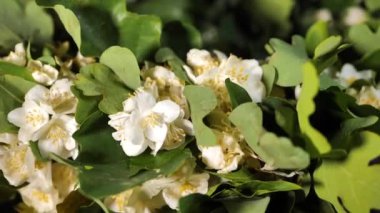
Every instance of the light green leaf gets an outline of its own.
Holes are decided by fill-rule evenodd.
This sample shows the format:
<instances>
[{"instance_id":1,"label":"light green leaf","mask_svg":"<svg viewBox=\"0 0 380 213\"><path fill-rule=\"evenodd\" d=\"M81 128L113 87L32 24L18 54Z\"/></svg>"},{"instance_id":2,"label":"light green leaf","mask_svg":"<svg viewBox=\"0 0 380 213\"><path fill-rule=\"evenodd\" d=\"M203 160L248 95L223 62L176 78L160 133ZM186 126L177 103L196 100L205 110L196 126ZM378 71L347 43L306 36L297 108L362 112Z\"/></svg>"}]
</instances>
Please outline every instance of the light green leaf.
<instances>
[{"instance_id":1,"label":"light green leaf","mask_svg":"<svg viewBox=\"0 0 380 213\"><path fill-rule=\"evenodd\" d=\"M7 74L20 77L24 79L29 81L34 82L34 80L30 71L24 67L18 66L8 62L0 61L0 75L4 75Z\"/></svg>"},{"instance_id":2,"label":"light green leaf","mask_svg":"<svg viewBox=\"0 0 380 213\"><path fill-rule=\"evenodd\" d=\"M119 44L128 48L134 53L139 62L148 56L148 54L156 50L160 46L160 42L162 27L161 21L158 17L150 15L140 15L132 13L128 13L127 17L119 23L119 32L121 36L120 39Z\"/></svg>"},{"instance_id":3,"label":"light green leaf","mask_svg":"<svg viewBox=\"0 0 380 213\"><path fill-rule=\"evenodd\" d=\"M267 95L270 95L271 92L274 84L276 80L277 75L276 73L276 69L272 66L268 64L264 64L262 67L263 71L263 78L262 80L266 88Z\"/></svg>"},{"instance_id":4,"label":"light green leaf","mask_svg":"<svg viewBox=\"0 0 380 213\"><path fill-rule=\"evenodd\" d=\"M132 52L129 49L117 46L113 46L104 51L100 57L100 63L104 64L111 68L115 73L125 84L125 85L134 90L141 86L140 83L140 70L136 59Z\"/></svg>"},{"instance_id":5,"label":"light green leaf","mask_svg":"<svg viewBox=\"0 0 380 213\"><path fill-rule=\"evenodd\" d=\"M268 167L275 169L305 169L309 165L310 159L308 153L299 147L295 147L289 139L284 137L278 137L274 134L269 132L263 134L260 139L259 142L260 151L258 153L260 157L265 162Z\"/></svg>"},{"instance_id":6,"label":"light green leaf","mask_svg":"<svg viewBox=\"0 0 380 213\"><path fill-rule=\"evenodd\" d=\"M55 5L53 8L57 14L66 30L73 39L79 50L81 47L81 28L80 23L78 19L74 13L69 9L68 9L61 5Z\"/></svg>"},{"instance_id":7,"label":"light green leaf","mask_svg":"<svg viewBox=\"0 0 380 213\"><path fill-rule=\"evenodd\" d=\"M315 172L314 176L317 183L315 187L318 196L332 203L338 212L345 212L345 210L339 202L338 197L341 199L344 206L349 212L370 212L371 208L376 209L380 209L379 196L380 198L380 181L380 166L368 166L369 161L380 154L380 137L376 133L364 132L362 135L364 139L363 143L358 147L352 150L345 161L324 161L319 169Z\"/></svg>"},{"instance_id":8,"label":"light green leaf","mask_svg":"<svg viewBox=\"0 0 380 213\"><path fill-rule=\"evenodd\" d=\"M217 101L216 97L214 93L211 89L200 86L190 85L185 87L184 94L187 99L190 106L191 116L194 127L196 140L198 146L214 146L217 142L216 137L212 130L203 123L203 118L209 114L217 105Z\"/></svg>"},{"instance_id":9,"label":"light green leaf","mask_svg":"<svg viewBox=\"0 0 380 213\"><path fill-rule=\"evenodd\" d=\"M378 11L380 8L380 1L376 0L365 0L364 3L365 1L366 8L367 8L372 12Z\"/></svg>"},{"instance_id":10,"label":"light green leaf","mask_svg":"<svg viewBox=\"0 0 380 213\"><path fill-rule=\"evenodd\" d=\"M319 77L315 68L312 63L305 63L303 70L303 83L301 93L296 107L298 114L298 119L301 130L302 133L308 137L308 144L306 144L307 149L311 152L315 148L318 153L322 154L326 153L330 151L331 147L324 135L323 135L316 129L310 124L309 118L315 110L315 104L313 100L317 94L319 90ZM311 154L317 154L316 152Z\"/></svg>"},{"instance_id":11,"label":"light green leaf","mask_svg":"<svg viewBox=\"0 0 380 213\"><path fill-rule=\"evenodd\" d=\"M230 121L241 131L251 148L255 151L259 149L258 142L260 136L262 132L262 125L263 117L261 109L254 103L246 103L239 106L233 110L229 117Z\"/></svg>"},{"instance_id":12,"label":"light green leaf","mask_svg":"<svg viewBox=\"0 0 380 213\"><path fill-rule=\"evenodd\" d=\"M245 89L234 83L228 78L225 81L225 85L228 91L233 109L240 105L241 104L249 102L252 102L252 100L249 95L247 91Z\"/></svg>"},{"instance_id":13,"label":"light green leaf","mask_svg":"<svg viewBox=\"0 0 380 213\"><path fill-rule=\"evenodd\" d=\"M246 200L239 199L237 200L227 200L223 202L229 212L240 213L253 213L251 212L260 213L265 213L270 200L270 197L263 197L265 198Z\"/></svg>"},{"instance_id":14,"label":"light green leaf","mask_svg":"<svg viewBox=\"0 0 380 213\"><path fill-rule=\"evenodd\" d=\"M348 36L349 40L353 43L354 46L360 53L365 54L371 53L375 51L380 49L380 43L378 42L380 39L380 28L378 28L376 32L372 32L372 30L367 26L369 25L361 24L360 25L356 25L350 28L349 31Z\"/></svg>"},{"instance_id":15,"label":"light green leaf","mask_svg":"<svg viewBox=\"0 0 380 213\"><path fill-rule=\"evenodd\" d=\"M103 112L107 114L113 114L122 111L122 102L127 99L128 95L130 91L117 77L107 66L100 64L91 64L79 70L81 72L77 75L77 79L75 82L76 88L82 91L85 96L102 96L102 99L99 104L99 109Z\"/></svg>"},{"instance_id":16,"label":"light green leaf","mask_svg":"<svg viewBox=\"0 0 380 213\"><path fill-rule=\"evenodd\" d=\"M7 75L0 75L0 129L0 133L5 132L13 132L17 131L17 128L8 122L7 116L9 112L21 106L24 101L24 97L27 92L36 84L26 80L17 76Z\"/></svg>"},{"instance_id":17,"label":"light green leaf","mask_svg":"<svg viewBox=\"0 0 380 213\"><path fill-rule=\"evenodd\" d=\"M315 49L314 52L314 59L322 57L338 48L338 47L341 42L342 38L339 36L331 36L321 42Z\"/></svg>"},{"instance_id":18,"label":"light green leaf","mask_svg":"<svg viewBox=\"0 0 380 213\"><path fill-rule=\"evenodd\" d=\"M304 63L309 60L306 51L305 47L305 43L302 37L298 36L292 36L292 46L278 39L271 39L269 43L274 50L274 54L270 58L269 63L275 67L277 71L278 77L276 84L283 87L296 86L302 82L302 72Z\"/></svg>"},{"instance_id":19,"label":"light green leaf","mask_svg":"<svg viewBox=\"0 0 380 213\"><path fill-rule=\"evenodd\" d=\"M324 40L328 38L329 34L328 30L328 26L327 22L323 21L319 21L315 23L308 29L308 30L306 34L306 39L305 37L307 51L310 55L314 53L315 48Z\"/></svg>"},{"instance_id":20,"label":"light green leaf","mask_svg":"<svg viewBox=\"0 0 380 213\"><path fill-rule=\"evenodd\" d=\"M37 6L35 2L30 0L26 1L20 0L1 0L0 15L0 53L4 53L14 48L15 44L26 40L30 40L34 44L43 44L50 41L53 34L53 21L51 17L41 8Z\"/></svg>"}]
</instances>

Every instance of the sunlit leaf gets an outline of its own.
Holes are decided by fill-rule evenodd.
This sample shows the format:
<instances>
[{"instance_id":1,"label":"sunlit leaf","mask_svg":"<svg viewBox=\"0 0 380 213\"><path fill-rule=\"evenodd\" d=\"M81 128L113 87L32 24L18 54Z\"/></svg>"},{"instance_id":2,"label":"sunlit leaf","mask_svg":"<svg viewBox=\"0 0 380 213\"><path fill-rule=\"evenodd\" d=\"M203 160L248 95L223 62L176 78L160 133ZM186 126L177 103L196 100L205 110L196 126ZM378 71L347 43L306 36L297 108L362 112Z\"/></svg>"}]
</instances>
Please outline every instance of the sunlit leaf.
<instances>
[{"instance_id":1,"label":"sunlit leaf","mask_svg":"<svg viewBox=\"0 0 380 213\"><path fill-rule=\"evenodd\" d=\"M319 79L316 68L310 63L305 63L303 70L303 81L301 93L296 107L298 114L298 119L302 133L308 137L309 141L306 148L310 151L315 148L317 152L321 154L326 153L330 151L331 147L324 135L323 135L316 129L310 124L309 118L315 110L315 104L313 100L317 94L319 90Z\"/></svg>"},{"instance_id":2,"label":"sunlit leaf","mask_svg":"<svg viewBox=\"0 0 380 213\"><path fill-rule=\"evenodd\" d=\"M363 133L364 141L361 145L353 149L344 161L323 161L322 165L315 173L315 179L318 184L315 186L318 196L332 203L338 212L345 212L346 209L351 212L370 212L370 209L380 209L380 204L378 199L380 196L380 191L378 190L380 187L380 166L369 166L368 164L370 160L379 155L380 151L380 139L379 135L368 132ZM339 198L343 202L344 209L340 203Z\"/></svg>"}]
</instances>

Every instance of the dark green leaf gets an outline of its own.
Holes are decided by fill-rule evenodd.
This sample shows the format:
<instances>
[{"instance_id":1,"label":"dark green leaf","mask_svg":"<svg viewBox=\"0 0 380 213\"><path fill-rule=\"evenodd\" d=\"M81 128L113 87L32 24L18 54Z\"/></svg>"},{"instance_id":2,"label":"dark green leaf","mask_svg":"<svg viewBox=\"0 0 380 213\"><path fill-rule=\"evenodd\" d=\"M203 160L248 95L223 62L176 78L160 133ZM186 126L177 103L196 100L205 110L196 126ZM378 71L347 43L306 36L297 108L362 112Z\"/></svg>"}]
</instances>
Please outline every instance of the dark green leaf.
<instances>
[{"instance_id":1,"label":"dark green leaf","mask_svg":"<svg viewBox=\"0 0 380 213\"><path fill-rule=\"evenodd\" d=\"M72 89L71 90L78 100L77 108L76 109L75 118L78 124L81 124L87 120L91 115L92 114L98 111L98 105L100 101L100 97L94 96L95 97L90 96L86 96L78 89L74 86L70 88Z\"/></svg>"},{"instance_id":2,"label":"dark green leaf","mask_svg":"<svg viewBox=\"0 0 380 213\"><path fill-rule=\"evenodd\" d=\"M249 102L252 102L252 100L249 95L247 91L238 85L234 83L229 79L229 78L225 80L225 85L228 91L233 109L240 105L241 104Z\"/></svg>"},{"instance_id":3,"label":"dark green leaf","mask_svg":"<svg viewBox=\"0 0 380 213\"><path fill-rule=\"evenodd\" d=\"M200 213L211 213L209 212L218 213L225 213L229 212L225 208L222 203L212 199L209 196L200 194L191 194L187 196L180 199L179 204L179 211L182 213L191 213L195 212Z\"/></svg>"}]
</instances>

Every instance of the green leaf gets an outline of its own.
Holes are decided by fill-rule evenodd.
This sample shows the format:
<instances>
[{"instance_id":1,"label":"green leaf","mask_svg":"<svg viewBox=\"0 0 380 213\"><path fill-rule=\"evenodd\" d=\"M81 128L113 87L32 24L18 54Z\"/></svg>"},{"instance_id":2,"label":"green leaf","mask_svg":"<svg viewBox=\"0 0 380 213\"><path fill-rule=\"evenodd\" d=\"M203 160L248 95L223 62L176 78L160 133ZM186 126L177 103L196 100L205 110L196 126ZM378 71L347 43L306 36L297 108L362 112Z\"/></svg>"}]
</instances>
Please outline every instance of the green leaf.
<instances>
[{"instance_id":1,"label":"green leaf","mask_svg":"<svg viewBox=\"0 0 380 213\"><path fill-rule=\"evenodd\" d=\"M271 39L269 43L274 50L274 54L270 56L269 63L276 68L278 76L276 83L277 85L287 87L292 86L296 86L302 82L302 72L304 63L309 60L305 48L305 43L302 37L298 36L292 36L292 46L278 39Z\"/></svg>"},{"instance_id":2,"label":"green leaf","mask_svg":"<svg viewBox=\"0 0 380 213\"><path fill-rule=\"evenodd\" d=\"M375 124L379 119L376 115L372 115L374 116L352 118L346 120L340 125L340 129L335 136L332 141L332 145L336 148L341 149L350 149L349 137L356 132L361 129L369 127Z\"/></svg>"},{"instance_id":3,"label":"green leaf","mask_svg":"<svg viewBox=\"0 0 380 213\"><path fill-rule=\"evenodd\" d=\"M196 194L191 194L181 198L179 201L179 211L182 213L195 213L193 212L202 213L219 212L223 213L227 211L221 202L218 201L210 198L209 196L195 193Z\"/></svg>"},{"instance_id":4,"label":"green leaf","mask_svg":"<svg viewBox=\"0 0 380 213\"><path fill-rule=\"evenodd\" d=\"M258 144L259 138L263 130L262 125L263 117L261 109L254 103L246 103L239 106L233 110L229 116L230 121L239 129L244 136L245 139L248 143L251 148L255 151L259 148Z\"/></svg>"},{"instance_id":5,"label":"green leaf","mask_svg":"<svg viewBox=\"0 0 380 213\"><path fill-rule=\"evenodd\" d=\"M55 5L53 8L57 14L66 30L70 36L71 36L78 48L79 50L81 47L81 28L80 23L78 19L73 12L69 9L68 9L61 5Z\"/></svg>"},{"instance_id":6,"label":"green leaf","mask_svg":"<svg viewBox=\"0 0 380 213\"><path fill-rule=\"evenodd\" d=\"M167 47L163 48L160 48L155 55L155 58L156 62L162 63L166 62L170 67L178 78L188 83L190 83L190 81L187 76L183 67L185 64L170 48L165 48Z\"/></svg>"},{"instance_id":7,"label":"green leaf","mask_svg":"<svg viewBox=\"0 0 380 213\"><path fill-rule=\"evenodd\" d=\"M136 57L140 62L149 55L149 53L156 50L160 45L162 26L161 20L158 17L150 15L141 15L130 13L128 13L127 17L119 22L119 32L121 36L120 39L119 44L128 48L134 53Z\"/></svg>"},{"instance_id":8,"label":"green leaf","mask_svg":"<svg viewBox=\"0 0 380 213\"><path fill-rule=\"evenodd\" d=\"M43 44L50 41L53 34L53 20L42 8L38 7L34 1L10 0L2 0L0 10L0 52L4 53L14 48L15 44L26 40L30 40L35 44Z\"/></svg>"},{"instance_id":9,"label":"green leaf","mask_svg":"<svg viewBox=\"0 0 380 213\"><path fill-rule=\"evenodd\" d=\"M75 118L78 124L83 124L91 115L92 114L98 111L98 105L100 101L100 97L84 96L81 90L77 89L74 85L72 88L71 86L71 90L78 100L78 102L75 114Z\"/></svg>"},{"instance_id":10,"label":"green leaf","mask_svg":"<svg viewBox=\"0 0 380 213\"><path fill-rule=\"evenodd\" d=\"M217 106L217 100L215 95L213 91L206 87L191 85L187 85L184 90L184 94L187 99L190 106L191 116L194 127L195 135L198 146L214 146L217 142L216 137L212 130L203 123L203 119Z\"/></svg>"},{"instance_id":11,"label":"green leaf","mask_svg":"<svg viewBox=\"0 0 380 213\"><path fill-rule=\"evenodd\" d=\"M241 104L249 102L252 102L252 100L249 95L247 91L245 89L234 83L228 78L225 80L225 84L228 91L233 109L240 105Z\"/></svg>"},{"instance_id":12,"label":"green leaf","mask_svg":"<svg viewBox=\"0 0 380 213\"><path fill-rule=\"evenodd\" d=\"M305 63L303 71L303 83L301 93L296 107L298 114L298 119L301 130L302 133L308 137L308 144L306 144L307 150L311 151L315 148L318 153L322 154L326 153L330 151L331 147L324 135L323 135L316 129L310 124L309 118L315 110L315 104L313 100L317 94L319 89L319 78L316 70L312 63ZM315 152L311 154L316 154Z\"/></svg>"},{"instance_id":13,"label":"green leaf","mask_svg":"<svg viewBox=\"0 0 380 213\"><path fill-rule=\"evenodd\" d=\"M328 26L327 22L323 21L317 21L319 22L315 22L308 30L306 34L306 39L305 37L307 52L308 50L309 55L311 55L313 54L316 47L324 40L328 38L329 34L328 30Z\"/></svg>"},{"instance_id":14,"label":"green leaf","mask_svg":"<svg viewBox=\"0 0 380 213\"><path fill-rule=\"evenodd\" d=\"M9 112L21 106L24 101L24 97L27 92L36 84L26 80L17 76L7 75L0 75L0 129L0 133L5 132L16 132L17 128L8 122L7 116Z\"/></svg>"},{"instance_id":15,"label":"green leaf","mask_svg":"<svg viewBox=\"0 0 380 213\"><path fill-rule=\"evenodd\" d=\"M299 147L295 147L289 139L284 137L278 137L272 133L265 133L260 137L259 144L260 150L261 151L257 152L262 159L270 168L277 169L305 169L310 164L310 159L308 153Z\"/></svg>"},{"instance_id":16,"label":"green leaf","mask_svg":"<svg viewBox=\"0 0 380 213\"><path fill-rule=\"evenodd\" d=\"M367 0L363 1L365 2L366 9L367 7L371 12L375 12L379 10L380 8L380 2L376 0Z\"/></svg>"},{"instance_id":17,"label":"green leaf","mask_svg":"<svg viewBox=\"0 0 380 213\"><path fill-rule=\"evenodd\" d=\"M315 187L318 196L332 203L338 212L345 212L346 208L350 212L370 212L370 209L380 209L380 204L378 201L380 194L379 187L380 189L380 167L376 166L369 166L368 164L370 160L379 155L380 151L380 139L379 135L368 132L363 133L364 141L360 146L352 150L345 161L324 161L319 169L315 173L315 181L318 183ZM338 196L340 198L345 208L344 209L338 200Z\"/></svg>"},{"instance_id":18,"label":"green leaf","mask_svg":"<svg viewBox=\"0 0 380 213\"><path fill-rule=\"evenodd\" d=\"M257 196L265 195L276 192L300 190L303 188L296 184L289 182L281 180L275 181L270 181L253 180L243 183L235 183L231 182L223 183L218 186L222 190L216 189L216 193L213 194L212 197L222 198L226 197L235 196L240 196L246 198L251 198ZM222 188L227 185L228 187L224 189L224 191Z\"/></svg>"},{"instance_id":19,"label":"green leaf","mask_svg":"<svg viewBox=\"0 0 380 213\"><path fill-rule=\"evenodd\" d=\"M101 64L95 63L97 64L91 64L81 69L79 74L77 75L77 79L75 82L76 88L82 91L85 96L102 96L102 99L99 104L99 109L103 112L107 114L113 114L122 111L122 102L127 99L128 95L130 91L117 77L107 66Z\"/></svg>"},{"instance_id":20,"label":"green leaf","mask_svg":"<svg viewBox=\"0 0 380 213\"><path fill-rule=\"evenodd\" d=\"M272 66L268 64L264 64L263 66L262 64L263 74L263 78L262 80L266 88L266 92L268 96L270 95L274 84L276 81L277 74L276 73L276 69Z\"/></svg>"},{"instance_id":21,"label":"green leaf","mask_svg":"<svg viewBox=\"0 0 380 213\"><path fill-rule=\"evenodd\" d=\"M378 42L380 38L380 28L378 28L376 32L372 32L372 31L368 26L364 24L359 24L361 25L356 25L350 28L349 30L348 37L349 39L353 44L356 50L363 54L368 54L380 49L380 43Z\"/></svg>"},{"instance_id":22,"label":"green leaf","mask_svg":"<svg viewBox=\"0 0 380 213\"><path fill-rule=\"evenodd\" d=\"M263 197L265 198L246 200L239 199L231 200L227 200L223 202L229 212L240 213L253 213L251 212L260 213L265 213L269 203L270 199L270 197Z\"/></svg>"},{"instance_id":23,"label":"green leaf","mask_svg":"<svg viewBox=\"0 0 380 213\"><path fill-rule=\"evenodd\" d=\"M116 194L141 184L160 175L169 175L173 173L187 161L191 159L192 155L189 150L175 149L174 150L161 152L155 156L148 153L146 153L136 157L130 157L123 161L118 163L98 165L95 165L80 167L79 181L82 192L86 195L96 198L103 198L110 195ZM149 170L141 170L145 168L139 166L138 164L144 165L149 167Z\"/></svg>"},{"instance_id":24,"label":"green leaf","mask_svg":"<svg viewBox=\"0 0 380 213\"><path fill-rule=\"evenodd\" d=\"M8 62L0 61L0 75L4 75L7 74L20 77L26 80L33 82L34 80L32 76L30 71L24 67L18 66Z\"/></svg>"},{"instance_id":25,"label":"green leaf","mask_svg":"<svg viewBox=\"0 0 380 213\"><path fill-rule=\"evenodd\" d=\"M320 77L320 84L319 89L321 90L325 90L331 87L337 87L342 90L345 88L338 82L331 77L327 74L325 73L321 73L319 79Z\"/></svg>"},{"instance_id":26,"label":"green leaf","mask_svg":"<svg viewBox=\"0 0 380 213\"><path fill-rule=\"evenodd\" d=\"M136 59L132 52L129 49L117 46L113 46L104 51L100 57L100 63L104 64L111 68L115 73L125 84L125 85L134 90L140 87L140 70Z\"/></svg>"},{"instance_id":27,"label":"green leaf","mask_svg":"<svg viewBox=\"0 0 380 213\"><path fill-rule=\"evenodd\" d=\"M372 69L376 70L380 68L380 49L379 49L372 52L370 52L364 55L357 63L358 66L364 68L368 69Z\"/></svg>"},{"instance_id":28,"label":"green leaf","mask_svg":"<svg viewBox=\"0 0 380 213\"><path fill-rule=\"evenodd\" d=\"M331 36L321 42L315 49L314 52L314 59L322 57L338 48L338 47L341 42L342 38L339 36Z\"/></svg>"},{"instance_id":29,"label":"green leaf","mask_svg":"<svg viewBox=\"0 0 380 213\"><path fill-rule=\"evenodd\" d=\"M108 124L108 118L102 112L96 111L89 116L82 124L79 130L74 134L74 138L77 142L79 146L79 154L76 161L83 164L105 164L114 162L118 162L125 159L125 155L119 143L113 139L112 134L115 130L111 128Z\"/></svg>"}]
</instances>

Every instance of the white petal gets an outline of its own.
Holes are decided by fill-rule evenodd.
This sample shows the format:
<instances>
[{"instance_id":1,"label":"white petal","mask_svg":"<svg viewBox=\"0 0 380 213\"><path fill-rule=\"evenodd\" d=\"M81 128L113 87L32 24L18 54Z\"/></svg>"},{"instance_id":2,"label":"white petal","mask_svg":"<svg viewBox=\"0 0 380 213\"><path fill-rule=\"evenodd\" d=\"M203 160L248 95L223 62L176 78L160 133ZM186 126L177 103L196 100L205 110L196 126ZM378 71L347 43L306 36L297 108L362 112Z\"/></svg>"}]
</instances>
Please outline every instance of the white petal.
<instances>
[{"instance_id":1,"label":"white petal","mask_svg":"<svg viewBox=\"0 0 380 213\"><path fill-rule=\"evenodd\" d=\"M157 113L163 116L164 120L166 123L170 123L177 119L179 117L180 113L180 109L179 105L174 102L170 100L159 101L153 108L152 111Z\"/></svg>"},{"instance_id":2,"label":"white petal","mask_svg":"<svg viewBox=\"0 0 380 213\"><path fill-rule=\"evenodd\" d=\"M129 112L133 111L136 107L136 102L135 97L131 97L129 98L123 102L123 109L125 112Z\"/></svg>"},{"instance_id":3,"label":"white petal","mask_svg":"<svg viewBox=\"0 0 380 213\"><path fill-rule=\"evenodd\" d=\"M180 128L184 130L187 135L191 135L194 136L195 134L193 125L191 121L183 119L178 119L175 121L175 125Z\"/></svg>"},{"instance_id":4,"label":"white petal","mask_svg":"<svg viewBox=\"0 0 380 213\"><path fill-rule=\"evenodd\" d=\"M147 138L154 143L151 144L151 148L153 149L153 152L155 155L162 146L165 140L167 133L168 129L167 125L163 124L159 125L149 126L145 129L144 133Z\"/></svg>"},{"instance_id":5,"label":"white petal","mask_svg":"<svg viewBox=\"0 0 380 213\"><path fill-rule=\"evenodd\" d=\"M137 91L136 97L135 95L137 106L141 114L144 114L150 111L151 108L156 104L156 100L152 94L148 92L142 90L138 92Z\"/></svg>"},{"instance_id":6,"label":"white petal","mask_svg":"<svg viewBox=\"0 0 380 213\"><path fill-rule=\"evenodd\" d=\"M225 164L224 160L224 156L223 151L221 146L212 146L208 147L199 147L199 148L201 152L202 162L205 163L208 168L218 170L223 168Z\"/></svg>"},{"instance_id":7,"label":"white petal","mask_svg":"<svg viewBox=\"0 0 380 213\"><path fill-rule=\"evenodd\" d=\"M25 96L25 100L30 100L35 102L39 104L41 103L45 103L48 95L49 91L46 87L40 85L36 85L27 92Z\"/></svg>"},{"instance_id":8,"label":"white petal","mask_svg":"<svg viewBox=\"0 0 380 213\"><path fill-rule=\"evenodd\" d=\"M19 127L23 126L25 123L25 112L24 108L20 107L21 108L17 108L8 113L8 114L7 118L9 122Z\"/></svg>"},{"instance_id":9,"label":"white petal","mask_svg":"<svg viewBox=\"0 0 380 213\"><path fill-rule=\"evenodd\" d=\"M127 140L121 142L121 147L122 145L123 150L127 156L136 156L144 152L146 149L148 145L148 144L143 142L139 144L136 144L131 141Z\"/></svg>"}]
</instances>

